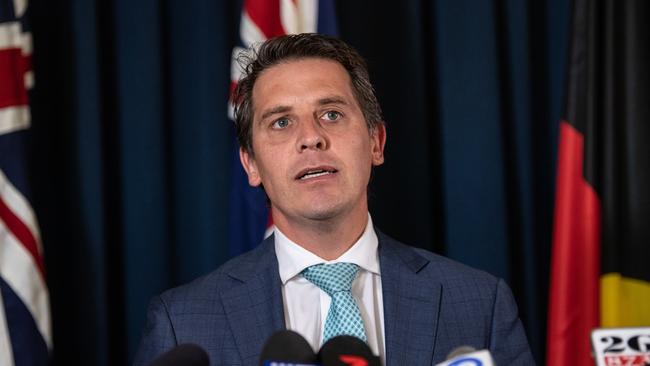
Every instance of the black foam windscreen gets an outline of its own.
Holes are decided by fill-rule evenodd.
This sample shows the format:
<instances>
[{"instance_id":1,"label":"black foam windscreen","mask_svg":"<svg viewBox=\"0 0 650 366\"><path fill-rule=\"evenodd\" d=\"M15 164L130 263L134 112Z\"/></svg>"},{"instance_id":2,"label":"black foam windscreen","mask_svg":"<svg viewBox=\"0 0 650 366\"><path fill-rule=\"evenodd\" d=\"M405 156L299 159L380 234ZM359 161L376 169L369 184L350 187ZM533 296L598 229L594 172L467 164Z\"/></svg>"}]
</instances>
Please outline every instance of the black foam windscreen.
<instances>
[{"instance_id":1,"label":"black foam windscreen","mask_svg":"<svg viewBox=\"0 0 650 366\"><path fill-rule=\"evenodd\" d=\"M260 366L273 362L296 363L305 364L316 364L317 358L313 350L307 341L299 334L293 331L288 330L284 330L275 333L267 340L263 348L260 359Z\"/></svg>"},{"instance_id":2,"label":"black foam windscreen","mask_svg":"<svg viewBox=\"0 0 650 366\"><path fill-rule=\"evenodd\" d=\"M356 337L344 335L335 337L327 341L322 347L319 353L319 360L323 366L347 366L357 364L363 364L362 360L369 366L380 366L380 358L374 355L366 343Z\"/></svg>"},{"instance_id":3,"label":"black foam windscreen","mask_svg":"<svg viewBox=\"0 0 650 366\"><path fill-rule=\"evenodd\" d=\"M209 355L200 347L193 344L181 344L160 356L151 363L150 366L209 366Z\"/></svg>"}]
</instances>

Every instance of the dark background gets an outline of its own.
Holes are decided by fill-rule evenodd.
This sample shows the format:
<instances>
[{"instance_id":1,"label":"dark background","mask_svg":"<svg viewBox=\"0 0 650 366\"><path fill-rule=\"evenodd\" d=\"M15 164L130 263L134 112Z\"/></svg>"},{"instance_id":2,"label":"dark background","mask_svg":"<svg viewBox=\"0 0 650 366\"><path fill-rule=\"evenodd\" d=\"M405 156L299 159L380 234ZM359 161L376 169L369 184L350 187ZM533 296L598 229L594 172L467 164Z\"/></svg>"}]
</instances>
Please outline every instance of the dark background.
<instances>
[{"instance_id":1,"label":"dark background","mask_svg":"<svg viewBox=\"0 0 650 366\"><path fill-rule=\"evenodd\" d=\"M144 321L147 303L153 295L212 270L228 259L228 204L233 128L226 115L231 51L237 39L241 2L221 0L30 0L36 84L32 94L33 134L31 153L34 203L41 225L53 315L55 364L125 365L133 356ZM438 0L380 1L338 1L339 34L366 56L389 129L385 165L376 170L370 189L370 204L374 222L386 233L412 245L427 248L505 278L514 291L537 363L543 361L557 130L564 102L564 86L571 6L569 1Z\"/></svg>"}]
</instances>

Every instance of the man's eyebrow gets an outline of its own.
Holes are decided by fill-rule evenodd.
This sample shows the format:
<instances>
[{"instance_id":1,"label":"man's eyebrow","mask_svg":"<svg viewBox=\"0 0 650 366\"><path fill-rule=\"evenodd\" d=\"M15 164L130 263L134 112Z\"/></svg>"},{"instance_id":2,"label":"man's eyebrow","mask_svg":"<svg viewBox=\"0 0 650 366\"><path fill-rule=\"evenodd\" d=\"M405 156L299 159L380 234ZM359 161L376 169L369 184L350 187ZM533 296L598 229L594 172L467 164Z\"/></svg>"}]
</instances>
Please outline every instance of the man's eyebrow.
<instances>
[{"instance_id":1,"label":"man's eyebrow","mask_svg":"<svg viewBox=\"0 0 650 366\"><path fill-rule=\"evenodd\" d=\"M292 108L288 106L279 105L268 110L263 113L260 119L260 121L262 121L273 115L277 114L281 114L289 112Z\"/></svg>"},{"instance_id":2,"label":"man's eyebrow","mask_svg":"<svg viewBox=\"0 0 650 366\"><path fill-rule=\"evenodd\" d=\"M317 100L319 105L338 104L347 105L350 104L343 98L335 96L331 97L328 97Z\"/></svg>"}]
</instances>

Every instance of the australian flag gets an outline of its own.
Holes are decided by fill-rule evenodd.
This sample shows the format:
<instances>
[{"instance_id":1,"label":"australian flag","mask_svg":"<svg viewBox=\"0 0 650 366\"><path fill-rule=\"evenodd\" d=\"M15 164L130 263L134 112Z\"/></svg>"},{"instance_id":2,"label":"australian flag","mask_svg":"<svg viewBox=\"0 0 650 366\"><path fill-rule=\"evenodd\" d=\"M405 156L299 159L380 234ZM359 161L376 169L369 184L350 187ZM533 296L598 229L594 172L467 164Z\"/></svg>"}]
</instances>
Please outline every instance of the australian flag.
<instances>
[{"instance_id":1,"label":"australian flag","mask_svg":"<svg viewBox=\"0 0 650 366\"><path fill-rule=\"evenodd\" d=\"M27 16L27 0L0 0L0 365L15 366L47 365L52 344L52 336L49 307L49 297L46 285L42 246L37 221L30 203L29 186L27 178L26 145L29 138L30 116L28 101L28 91L34 83L31 68L32 41Z\"/></svg>"}]
</instances>

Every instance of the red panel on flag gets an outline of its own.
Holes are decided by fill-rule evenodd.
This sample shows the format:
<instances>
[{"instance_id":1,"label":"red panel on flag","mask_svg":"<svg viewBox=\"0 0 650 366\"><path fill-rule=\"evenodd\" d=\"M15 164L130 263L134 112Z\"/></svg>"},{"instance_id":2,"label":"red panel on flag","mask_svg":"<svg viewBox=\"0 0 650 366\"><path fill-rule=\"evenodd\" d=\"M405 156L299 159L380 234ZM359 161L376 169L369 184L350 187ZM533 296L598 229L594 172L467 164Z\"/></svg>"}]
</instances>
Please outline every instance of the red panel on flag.
<instances>
[{"instance_id":1,"label":"red panel on flag","mask_svg":"<svg viewBox=\"0 0 650 366\"><path fill-rule=\"evenodd\" d=\"M4 49L0 50L0 108L11 106L26 105L28 102L24 79L24 74L29 65L29 60L23 57L20 49L13 48L11 49Z\"/></svg>"},{"instance_id":2,"label":"red panel on flag","mask_svg":"<svg viewBox=\"0 0 650 366\"><path fill-rule=\"evenodd\" d=\"M584 147L584 136L567 122L563 121L560 125L560 139L554 228L553 237L553 259L551 269L551 284L549 304L547 365L593 366L589 338L591 330L599 325L599 304L600 228L600 203L595 191L585 180L583 175Z\"/></svg>"},{"instance_id":3,"label":"red panel on flag","mask_svg":"<svg viewBox=\"0 0 650 366\"><path fill-rule=\"evenodd\" d=\"M267 38L284 35L285 31L281 23L280 4L280 0L247 0L244 5L246 12L252 20Z\"/></svg>"}]
</instances>

